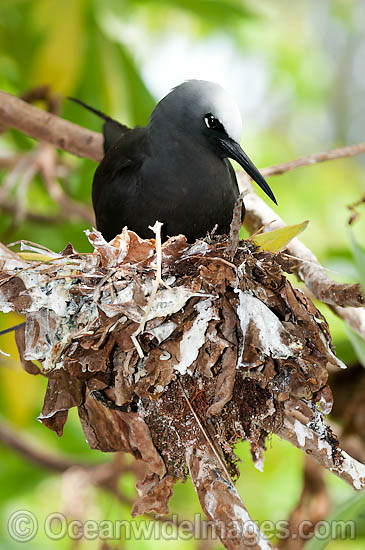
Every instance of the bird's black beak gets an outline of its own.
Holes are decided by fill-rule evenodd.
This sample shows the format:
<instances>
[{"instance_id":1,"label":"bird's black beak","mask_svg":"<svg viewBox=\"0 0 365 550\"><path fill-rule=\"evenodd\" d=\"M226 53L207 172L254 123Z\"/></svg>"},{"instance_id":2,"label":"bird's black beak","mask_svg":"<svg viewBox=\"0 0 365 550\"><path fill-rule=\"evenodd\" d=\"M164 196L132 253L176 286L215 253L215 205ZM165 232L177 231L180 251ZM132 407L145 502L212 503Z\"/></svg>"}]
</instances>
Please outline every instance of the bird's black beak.
<instances>
[{"instance_id":1,"label":"bird's black beak","mask_svg":"<svg viewBox=\"0 0 365 550\"><path fill-rule=\"evenodd\" d=\"M240 164L245 171L264 191L273 201L277 205L277 201L271 189L266 181L259 171L252 162L246 154L238 143L231 139L224 139L220 140L222 149L226 152L228 157L234 160Z\"/></svg>"}]
</instances>

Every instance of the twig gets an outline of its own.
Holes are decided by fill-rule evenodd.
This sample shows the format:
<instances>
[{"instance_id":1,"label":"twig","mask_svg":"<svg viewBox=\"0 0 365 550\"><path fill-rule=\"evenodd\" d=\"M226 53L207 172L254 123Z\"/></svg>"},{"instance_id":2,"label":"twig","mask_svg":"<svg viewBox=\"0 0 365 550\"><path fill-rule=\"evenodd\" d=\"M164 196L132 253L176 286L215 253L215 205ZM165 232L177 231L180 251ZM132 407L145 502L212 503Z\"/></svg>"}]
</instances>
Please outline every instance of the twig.
<instances>
[{"instance_id":1,"label":"twig","mask_svg":"<svg viewBox=\"0 0 365 550\"><path fill-rule=\"evenodd\" d=\"M242 213L243 197L241 193L235 203L233 211L233 215L231 224L230 229L229 237L227 241L227 245L225 250L225 254L232 260L236 253L239 243L239 238L240 230L242 222Z\"/></svg>"},{"instance_id":2,"label":"twig","mask_svg":"<svg viewBox=\"0 0 365 550\"><path fill-rule=\"evenodd\" d=\"M25 205L27 189L34 176L39 172L45 184L47 190L49 194L59 206L61 211L67 213L67 220L72 218L85 220L91 224L94 222L94 216L90 207L84 204L75 201L67 196L58 182L56 177L57 161L56 152L54 146L46 142L42 142L29 153L21 157L19 161L6 177L3 184L0 189L0 206L12 206L12 210L15 215L10 228L6 231L9 233L21 222L27 217L32 215L26 211ZM7 197L9 196L11 191L18 184L14 201L8 201Z\"/></svg>"},{"instance_id":3,"label":"twig","mask_svg":"<svg viewBox=\"0 0 365 550\"><path fill-rule=\"evenodd\" d=\"M28 210L24 210L24 219L35 223L44 224L60 224L69 221L69 217L66 212L55 215L48 215L38 214ZM0 210L7 213L11 214L15 214L17 210L16 205L7 200L0 200Z\"/></svg>"},{"instance_id":4,"label":"twig","mask_svg":"<svg viewBox=\"0 0 365 550\"><path fill-rule=\"evenodd\" d=\"M224 264L234 269L236 269L236 265L229 261L224 259L224 258L212 256L192 255L186 255L188 256L183 256L181 259L177 260L177 263L184 262L193 259L197 259L203 261L210 261L219 262Z\"/></svg>"},{"instance_id":5,"label":"twig","mask_svg":"<svg viewBox=\"0 0 365 550\"><path fill-rule=\"evenodd\" d=\"M68 197L57 180L56 173L56 153L54 147L47 143L43 143L39 154L38 161L39 170L44 180L47 190L49 194L61 208L61 210L65 210L70 218L83 219L92 225L94 222L94 215L90 207L80 202L75 201Z\"/></svg>"},{"instance_id":6,"label":"twig","mask_svg":"<svg viewBox=\"0 0 365 550\"><path fill-rule=\"evenodd\" d=\"M349 205L347 205L347 209L352 213L348 222L348 225L352 225L358 218L359 216L358 210L357 212L357 207L363 204L365 204L365 194L363 194L363 196L357 201L356 201Z\"/></svg>"},{"instance_id":7,"label":"twig","mask_svg":"<svg viewBox=\"0 0 365 550\"><path fill-rule=\"evenodd\" d=\"M54 256L55 254L56 253L47 247L41 244L36 243L32 241L24 239L20 239L22 240L15 241L10 243L6 245L8 248L21 244L20 245L28 244L26 245L32 245L32 247L37 247L35 248L41 249L49 253Z\"/></svg>"},{"instance_id":8,"label":"twig","mask_svg":"<svg viewBox=\"0 0 365 550\"><path fill-rule=\"evenodd\" d=\"M341 318L360 336L365 340L365 308L344 307L338 306L331 306L331 308L335 314L337 314Z\"/></svg>"},{"instance_id":9,"label":"twig","mask_svg":"<svg viewBox=\"0 0 365 550\"><path fill-rule=\"evenodd\" d=\"M222 469L225 472L227 479L231 480L229 473L223 461L219 455L213 444L210 439L206 430L200 420L191 404L179 377L177 380L182 392L184 398L196 422L197 423L202 434L206 440L208 445L211 449Z\"/></svg>"},{"instance_id":10,"label":"twig","mask_svg":"<svg viewBox=\"0 0 365 550\"><path fill-rule=\"evenodd\" d=\"M72 467L76 466L85 468L89 468L90 464L70 460L55 454L45 451L39 447L37 447L19 434L14 431L3 419L0 423L0 442L16 451L28 460L42 467L61 473Z\"/></svg>"},{"instance_id":11,"label":"twig","mask_svg":"<svg viewBox=\"0 0 365 550\"><path fill-rule=\"evenodd\" d=\"M288 257L288 258L296 260L301 264L302 263L307 263L312 265L316 267L317 269L318 265L318 261L316 262L314 262L309 260L305 260L302 258L297 257L286 253L285 252L281 252L282 256ZM332 269L325 267L321 265L321 268L326 271L339 274L340 273ZM316 298L312 295L312 298ZM253 236L250 236L250 240L251 238Z\"/></svg>"},{"instance_id":12,"label":"twig","mask_svg":"<svg viewBox=\"0 0 365 550\"><path fill-rule=\"evenodd\" d=\"M18 162L15 166L5 178L0 189L0 200L3 200L10 192L15 185L17 181L21 174L26 172L30 166L34 163L34 159L36 155L36 150L32 150L29 154L20 157Z\"/></svg>"},{"instance_id":13,"label":"twig","mask_svg":"<svg viewBox=\"0 0 365 550\"><path fill-rule=\"evenodd\" d=\"M15 154L14 155L6 156L0 156L0 170L7 169L13 169L20 161L24 156L25 155Z\"/></svg>"},{"instance_id":14,"label":"twig","mask_svg":"<svg viewBox=\"0 0 365 550\"><path fill-rule=\"evenodd\" d=\"M308 540L310 534L312 534L317 523L324 520L328 516L330 508L330 501L327 486L325 480L325 469L321 466L309 456L306 456L304 466L303 485L301 494L298 503L292 511L289 518L289 532L287 536L279 541L278 546L280 550L303 550ZM308 527L304 534L301 527L303 520ZM307 525L309 520L312 525Z\"/></svg>"},{"instance_id":15,"label":"twig","mask_svg":"<svg viewBox=\"0 0 365 550\"><path fill-rule=\"evenodd\" d=\"M295 169L299 167L311 165L327 161L355 156L365 152L365 142L361 142L361 143L341 148L334 149L324 152L319 152L284 163L264 168L260 170L260 171L264 177L282 174Z\"/></svg>"}]
</instances>

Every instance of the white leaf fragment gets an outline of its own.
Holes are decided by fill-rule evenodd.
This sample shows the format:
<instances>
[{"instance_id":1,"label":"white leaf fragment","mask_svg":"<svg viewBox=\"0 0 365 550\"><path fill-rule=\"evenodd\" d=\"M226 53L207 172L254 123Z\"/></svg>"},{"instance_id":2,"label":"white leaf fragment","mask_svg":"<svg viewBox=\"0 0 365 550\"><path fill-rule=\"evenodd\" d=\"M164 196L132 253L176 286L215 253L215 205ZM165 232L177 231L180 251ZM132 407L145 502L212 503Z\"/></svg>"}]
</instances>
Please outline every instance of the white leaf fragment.
<instances>
[{"instance_id":1,"label":"white leaf fragment","mask_svg":"<svg viewBox=\"0 0 365 550\"><path fill-rule=\"evenodd\" d=\"M333 360L333 364L338 366L339 368L343 369L347 369L347 365L342 362L332 351L329 344L328 340L327 340L322 332L320 332L320 337L326 348L328 353Z\"/></svg>"},{"instance_id":2,"label":"white leaf fragment","mask_svg":"<svg viewBox=\"0 0 365 550\"><path fill-rule=\"evenodd\" d=\"M3 302L2 294L0 290L0 311L3 313L8 313L14 311L14 306L7 302Z\"/></svg>"},{"instance_id":3,"label":"white leaf fragment","mask_svg":"<svg viewBox=\"0 0 365 550\"><path fill-rule=\"evenodd\" d=\"M165 317L179 311L192 296L205 296L207 295L192 292L191 290L181 286L171 288L160 290L157 294L147 318L149 320L159 317Z\"/></svg>"},{"instance_id":4,"label":"white leaf fragment","mask_svg":"<svg viewBox=\"0 0 365 550\"><path fill-rule=\"evenodd\" d=\"M122 232L122 233L115 238L110 243L106 241L101 233L94 228L92 231L88 230L88 229L84 231L89 241L94 248L98 250L101 249L104 253L109 255L109 267L122 263L124 259L127 255L128 251L129 238L125 227ZM117 247L112 245L117 243Z\"/></svg>"},{"instance_id":5,"label":"white leaf fragment","mask_svg":"<svg viewBox=\"0 0 365 550\"><path fill-rule=\"evenodd\" d=\"M283 339L289 340L290 336L274 313L260 300L248 293L238 290L240 302L237 312L240 322L244 342L247 331L252 321L258 330L260 340L261 350L265 355L285 359L291 356L295 355L296 347L299 351L298 345L293 342L290 347L283 342ZM243 350L239 362L242 366L242 360Z\"/></svg>"},{"instance_id":6,"label":"white leaf fragment","mask_svg":"<svg viewBox=\"0 0 365 550\"><path fill-rule=\"evenodd\" d=\"M182 375L186 373L188 368L196 359L199 353L201 347L205 341L205 334L210 320L217 318L215 309L212 305L212 298L201 301L194 308L199 312L190 329L185 332L180 342L180 362L173 367Z\"/></svg>"},{"instance_id":7,"label":"white leaf fragment","mask_svg":"<svg viewBox=\"0 0 365 550\"><path fill-rule=\"evenodd\" d=\"M190 247L188 251L183 255L183 258L192 256L197 255L201 255L203 256L211 250L211 247L204 241L197 241L194 245Z\"/></svg>"},{"instance_id":8,"label":"white leaf fragment","mask_svg":"<svg viewBox=\"0 0 365 550\"><path fill-rule=\"evenodd\" d=\"M341 455L343 459L341 466L334 465L328 469L340 474L347 473L352 480L353 487L358 490L363 489L365 485L365 465L353 458L344 451L341 451ZM307 426L296 420L293 425L286 417L284 420L284 424L288 429L293 429L296 435L298 443L300 447L305 447L306 439L310 439L314 440L314 435L318 436L319 434L313 431ZM330 444L325 439L318 437L316 443L319 451L325 450L329 462L333 464L333 457L332 459L333 450Z\"/></svg>"},{"instance_id":9,"label":"white leaf fragment","mask_svg":"<svg viewBox=\"0 0 365 550\"><path fill-rule=\"evenodd\" d=\"M158 341L159 344L168 338L174 331L177 325L172 321L168 321L152 329L145 331L155 337Z\"/></svg>"}]
</instances>

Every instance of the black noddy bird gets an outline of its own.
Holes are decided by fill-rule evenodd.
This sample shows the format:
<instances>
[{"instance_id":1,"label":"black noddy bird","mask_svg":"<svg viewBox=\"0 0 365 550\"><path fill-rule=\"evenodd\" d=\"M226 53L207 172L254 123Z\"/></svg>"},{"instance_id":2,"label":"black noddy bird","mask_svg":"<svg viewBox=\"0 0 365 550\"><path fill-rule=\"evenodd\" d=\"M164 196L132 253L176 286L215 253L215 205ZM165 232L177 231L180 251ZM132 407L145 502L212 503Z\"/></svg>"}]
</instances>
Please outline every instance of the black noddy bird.
<instances>
[{"instance_id":1,"label":"black noddy bird","mask_svg":"<svg viewBox=\"0 0 365 550\"><path fill-rule=\"evenodd\" d=\"M104 130L104 146L105 156L98 166L93 179L92 196L97 228L109 242L126 226L144 239L154 236L148 226L153 226L157 220L163 223L163 237L184 234L189 242L202 238L217 225L217 234L229 234L235 200L240 196L235 173L228 159L236 160L247 173L276 204L275 197L268 184L240 146L242 123L240 112L235 102L219 84L202 80L189 80L176 87L157 104L146 127L129 128L78 100L72 99L105 119Z\"/></svg>"},{"instance_id":2,"label":"black noddy bird","mask_svg":"<svg viewBox=\"0 0 365 550\"><path fill-rule=\"evenodd\" d=\"M184 234L190 243L203 237L217 225L217 234L229 234L234 205L239 193L236 177L228 158L237 161L250 176L276 204L276 199L268 184L240 146L242 123L240 112L235 102L220 85L205 80L189 80L176 87L157 104L146 127L129 128L94 108L75 98L69 98L105 120L103 130L105 155L94 175L92 197L97 226L106 240L111 241L126 226L143 238L153 237L150 228L157 220L163 223L163 237ZM1 335L26 325L22 323L0 332ZM245 210L243 204L242 221Z\"/></svg>"}]
</instances>

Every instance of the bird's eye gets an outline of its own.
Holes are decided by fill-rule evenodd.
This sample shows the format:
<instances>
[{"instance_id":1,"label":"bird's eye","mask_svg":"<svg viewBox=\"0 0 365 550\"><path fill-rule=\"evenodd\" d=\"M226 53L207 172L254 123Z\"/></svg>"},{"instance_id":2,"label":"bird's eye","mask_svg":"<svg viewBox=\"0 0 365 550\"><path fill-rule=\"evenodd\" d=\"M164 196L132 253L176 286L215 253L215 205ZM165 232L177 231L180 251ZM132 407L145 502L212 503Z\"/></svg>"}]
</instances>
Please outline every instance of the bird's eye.
<instances>
[{"instance_id":1,"label":"bird's eye","mask_svg":"<svg viewBox=\"0 0 365 550\"><path fill-rule=\"evenodd\" d=\"M210 129L215 129L219 130L223 129L223 125L221 123L213 114L209 113L205 115L204 119L206 126Z\"/></svg>"}]
</instances>

